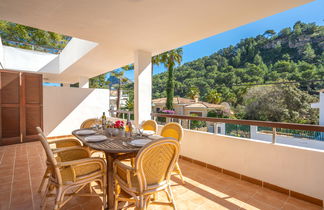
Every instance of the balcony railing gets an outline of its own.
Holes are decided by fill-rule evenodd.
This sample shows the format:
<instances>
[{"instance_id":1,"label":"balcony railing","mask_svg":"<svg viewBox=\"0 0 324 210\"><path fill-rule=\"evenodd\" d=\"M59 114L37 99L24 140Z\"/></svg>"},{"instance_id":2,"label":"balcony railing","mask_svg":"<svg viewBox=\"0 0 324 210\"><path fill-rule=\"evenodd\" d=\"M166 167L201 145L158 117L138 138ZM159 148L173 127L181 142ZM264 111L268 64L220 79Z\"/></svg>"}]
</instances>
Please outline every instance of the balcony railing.
<instances>
[{"instance_id":1,"label":"balcony railing","mask_svg":"<svg viewBox=\"0 0 324 210\"><path fill-rule=\"evenodd\" d=\"M194 130L217 134L221 134L231 136L264 141L275 143L279 143L297 146L307 147L319 149L324 149L324 126L307 124L303 124L279 122L248 120L242 120L223 118L200 117L194 116L178 115L158 113L151 113L152 119L156 120L158 124L162 125L168 122L179 122L185 129ZM119 118L132 120L134 119L133 112L129 111L122 111L110 110L110 112L115 117L117 112ZM308 142L308 145L304 144Z\"/></svg>"}]
</instances>

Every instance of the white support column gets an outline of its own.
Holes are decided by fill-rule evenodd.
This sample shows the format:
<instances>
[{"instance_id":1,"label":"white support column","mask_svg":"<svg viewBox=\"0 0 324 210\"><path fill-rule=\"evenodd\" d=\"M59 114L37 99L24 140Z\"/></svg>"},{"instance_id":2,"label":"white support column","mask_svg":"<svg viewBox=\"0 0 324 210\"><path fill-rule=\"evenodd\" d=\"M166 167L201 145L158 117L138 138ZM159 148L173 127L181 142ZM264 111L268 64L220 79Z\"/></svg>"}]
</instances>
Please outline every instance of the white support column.
<instances>
[{"instance_id":1,"label":"white support column","mask_svg":"<svg viewBox=\"0 0 324 210\"><path fill-rule=\"evenodd\" d=\"M135 125L138 126L145 120L151 119L152 103L152 77L151 58L152 56L150 52L140 51L135 51L134 74L134 81L135 79L134 88L134 117Z\"/></svg>"},{"instance_id":2,"label":"white support column","mask_svg":"<svg viewBox=\"0 0 324 210\"><path fill-rule=\"evenodd\" d=\"M79 77L79 88L89 88L89 78L85 77Z\"/></svg>"}]
</instances>

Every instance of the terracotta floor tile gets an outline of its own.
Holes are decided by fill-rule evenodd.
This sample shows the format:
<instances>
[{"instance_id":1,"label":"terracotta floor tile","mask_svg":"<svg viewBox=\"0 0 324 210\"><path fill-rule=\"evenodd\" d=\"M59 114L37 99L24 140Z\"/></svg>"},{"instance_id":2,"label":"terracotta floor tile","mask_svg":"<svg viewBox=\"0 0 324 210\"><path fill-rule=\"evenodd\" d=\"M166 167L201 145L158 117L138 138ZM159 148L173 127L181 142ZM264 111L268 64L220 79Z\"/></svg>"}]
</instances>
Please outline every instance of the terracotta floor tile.
<instances>
[{"instance_id":1,"label":"terracotta floor tile","mask_svg":"<svg viewBox=\"0 0 324 210\"><path fill-rule=\"evenodd\" d=\"M13 177L13 173L10 173L10 170L9 172L9 174L7 170L1 170L0 175L0 183L7 183L8 181L12 181Z\"/></svg>"},{"instance_id":2,"label":"terracotta floor tile","mask_svg":"<svg viewBox=\"0 0 324 210\"><path fill-rule=\"evenodd\" d=\"M14 203L10 205L10 210L34 210L34 208L32 202L33 201L27 201L29 202L21 203Z\"/></svg>"},{"instance_id":3,"label":"terracotta floor tile","mask_svg":"<svg viewBox=\"0 0 324 210\"><path fill-rule=\"evenodd\" d=\"M1 175L8 176L12 175L14 172L13 168L5 168L1 170Z\"/></svg>"},{"instance_id":4,"label":"terracotta floor tile","mask_svg":"<svg viewBox=\"0 0 324 210\"><path fill-rule=\"evenodd\" d=\"M0 192L10 192L11 190L12 185L9 183L10 184L6 184L0 183Z\"/></svg>"},{"instance_id":5,"label":"terracotta floor tile","mask_svg":"<svg viewBox=\"0 0 324 210\"><path fill-rule=\"evenodd\" d=\"M245 205L243 205L241 209L252 210L276 210L281 208L277 208L261 201L257 200L253 198L252 198L248 201L247 201Z\"/></svg>"},{"instance_id":6,"label":"terracotta floor tile","mask_svg":"<svg viewBox=\"0 0 324 210\"><path fill-rule=\"evenodd\" d=\"M285 194L276 192L268 189L263 188L262 190L257 191L255 195L252 197L257 200L258 200L275 207L278 208L282 208L289 196Z\"/></svg>"},{"instance_id":7,"label":"terracotta floor tile","mask_svg":"<svg viewBox=\"0 0 324 210\"><path fill-rule=\"evenodd\" d=\"M285 203L284 208L284 209L288 209L290 208L295 209L299 209L318 210L322 209L322 208L318 206L311 203L300 200L295 198L289 197Z\"/></svg>"}]
</instances>

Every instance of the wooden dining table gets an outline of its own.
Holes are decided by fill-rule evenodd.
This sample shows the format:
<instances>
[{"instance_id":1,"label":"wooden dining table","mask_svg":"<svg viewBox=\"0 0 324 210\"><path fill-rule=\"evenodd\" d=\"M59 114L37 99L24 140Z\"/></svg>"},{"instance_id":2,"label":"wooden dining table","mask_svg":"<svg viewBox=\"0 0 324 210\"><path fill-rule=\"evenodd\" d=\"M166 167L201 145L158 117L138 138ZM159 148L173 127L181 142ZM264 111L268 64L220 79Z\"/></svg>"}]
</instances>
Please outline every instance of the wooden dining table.
<instances>
[{"instance_id":1,"label":"wooden dining table","mask_svg":"<svg viewBox=\"0 0 324 210\"><path fill-rule=\"evenodd\" d=\"M99 142L87 142L85 138L90 135L77 135L77 131L85 129L79 129L72 132L72 134L84 144L92 149L104 152L107 163L107 209L114 209L114 189L113 166L113 162L117 159L121 160L135 157L137 153L141 148L133 146L127 143L133 140L146 138L148 137L140 136L136 135L128 138L124 137L114 137L106 135L103 131L96 131L96 134L104 135L108 138L106 140Z\"/></svg>"}]
</instances>

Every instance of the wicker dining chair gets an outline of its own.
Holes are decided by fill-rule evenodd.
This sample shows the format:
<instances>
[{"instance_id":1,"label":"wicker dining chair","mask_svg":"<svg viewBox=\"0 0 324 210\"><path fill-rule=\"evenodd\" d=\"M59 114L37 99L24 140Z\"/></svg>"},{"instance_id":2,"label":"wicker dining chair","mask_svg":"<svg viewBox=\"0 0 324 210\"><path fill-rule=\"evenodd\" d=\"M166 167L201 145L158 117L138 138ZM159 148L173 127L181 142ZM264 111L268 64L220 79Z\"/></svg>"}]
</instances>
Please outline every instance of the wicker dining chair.
<instances>
[{"instance_id":1,"label":"wicker dining chair","mask_svg":"<svg viewBox=\"0 0 324 210\"><path fill-rule=\"evenodd\" d=\"M146 120L148 121L144 121L141 126L142 129L145 130L151 130L155 132L156 135L158 129L158 125L157 125L156 121L152 120Z\"/></svg>"},{"instance_id":2,"label":"wicker dining chair","mask_svg":"<svg viewBox=\"0 0 324 210\"><path fill-rule=\"evenodd\" d=\"M179 123L171 122L169 123L168 123L162 128L161 132L161 136L164 137L171 137L177 140L181 143L183 136L183 130L182 126ZM175 165L173 173L179 175L183 184L185 183L184 180L179 164L177 159L177 161Z\"/></svg>"},{"instance_id":3,"label":"wicker dining chair","mask_svg":"<svg viewBox=\"0 0 324 210\"><path fill-rule=\"evenodd\" d=\"M101 120L94 118L90 118L92 119L88 119L83 122L80 127L82 129L94 127L96 124L101 124Z\"/></svg>"},{"instance_id":4,"label":"wicker dining chair","mask_svg":"<svg viewBox=\"0 0 324 210\"><path fill-rule=\"evenodd\" d=\"M76 139L70 138L59 138L61 139L53 140L48 140L48 144L50 145L51 150L55 153L63 148L73 148L82 147L82 143ZM50 173L51 171L50 166L47 161L47 167L45 171L40 185L38 189L38 192L41 192L43 188L45 181L50 177ZM78 152L75 151L70 153L64 152L65 153L60 153L60 156L57 157L57 159L67 159L64 157L69 156L69 158L71 158L78 159L80 155L79 156ZM45 135L40 127L36 127L37 132L46 138ZM66 149L65 149L65 151L69 151Z\"/></svg>"},{"instance_id":5,"label":"wicker dining chair","mask_svg":"<svg viewBox=\"0 0 324 210\"><path fill-rule=\"evenodd\" d=\"M52 171L49 178L49 182L46 188L45 195L41 203L41 209L46 208L47 197L55 196L55 201L54 210L60 209L74 196L100 196L92 191L89 193L79 193L83 188L89 185L93 182L96 182L100 184L102 192L101 196L103 196L103 202L104 208L106 205L106 164L104 160L100 158L91 158L88 150L84 148L80 147L74 149L79 155L83 153L83 159L73 160L74 156L69 156L63 155L64 159L63 158L62 162L57 161L52 150L51 149L45 136L41 134L38 134L40 140L46 153L48 162ZM58 156L62 153L67 153L71 154L71 148L64 148L57 152ZM57 194L50 194L55 189Z\"/></svg>"},{"instance_id":6,"label":"wicker dining chair","mask_svg":"<svg viewBox=\"0 0 324 210\"><path fill-rule=\"evenodd\" d=\"M115 210L118 208L118 203L121 201L126 202L135 203L136 209L146 209L150 202L153 204L168 205L176 209L174 200L170 185L170 176L179 155L179 142L176 140L168 138L164 138L162 139L153 141L142 148L138 153L135 159L135 167L131 167L122 163L121 161L117 160L114 161L115 198ZM159 192L165 192L169 202L157 202L149 199ZM126 192L129 196L125 196Z\"/></svg>"}]
</instances>

